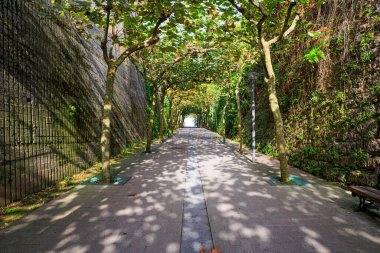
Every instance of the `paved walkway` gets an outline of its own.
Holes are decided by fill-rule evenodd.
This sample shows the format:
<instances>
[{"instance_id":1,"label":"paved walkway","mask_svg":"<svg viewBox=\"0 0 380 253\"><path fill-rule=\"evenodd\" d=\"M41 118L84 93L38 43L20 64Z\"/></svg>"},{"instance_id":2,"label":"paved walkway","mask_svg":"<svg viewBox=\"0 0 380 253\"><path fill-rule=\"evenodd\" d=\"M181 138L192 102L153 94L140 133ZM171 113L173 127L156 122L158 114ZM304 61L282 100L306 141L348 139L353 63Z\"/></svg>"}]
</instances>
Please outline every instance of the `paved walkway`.
<instances>
[{"instance_id":1,"label":"paved walkway","mask_svg":"<svg viewBox=\"0 0 380 253\"><path fill-rule=\"evenodd\" d=\"M265 178L278 173L278 162L261 155L255 167L244 158L234 154L229 146L221 144L214 134L204 129L182 129L175 137L170 139L151 154L138 154L120 164L123 174L133 177L125 186L80 186L61 197L49 203L0 233L0 252L76 252L126 252L131 253L170 252L192 253L198 243L207 241L207 225L210 232L211 242L215 247L221 247L223 253L255 252L355 252L378 253L380 248L380 221L373 215L363 212L357 213L353 211L358 201L341 189L293 168L292 174L300 175L316 183L311 186L300 187L294 186L278 187L269 185ZM200 210L205 210L208 219L204 219L196 213L186 214L193 203ZM196 227L199 220L203 229Z\"/></svg>"}]
</instances>

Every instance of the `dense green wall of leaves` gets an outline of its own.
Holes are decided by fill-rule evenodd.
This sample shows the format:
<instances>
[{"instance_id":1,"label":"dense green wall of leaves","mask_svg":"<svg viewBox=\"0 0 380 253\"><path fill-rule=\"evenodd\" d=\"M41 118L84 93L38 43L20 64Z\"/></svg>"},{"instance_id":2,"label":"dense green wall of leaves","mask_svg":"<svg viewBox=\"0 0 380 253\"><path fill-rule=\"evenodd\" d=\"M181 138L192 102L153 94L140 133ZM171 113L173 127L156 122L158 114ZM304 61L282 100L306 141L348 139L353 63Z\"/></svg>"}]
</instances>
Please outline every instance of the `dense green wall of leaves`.
<instances>
[{"instance_id":1,"label":"dense green wall of leaves","mask_svg":"<svg viewBox=\"0 0 380 253\"><path fill-rule=\"evenodd\" d=\"M307 171L330 180L337 180L347 183L351 182L367 184L374 184L375 178L370 175L380 163L380 146L379 75L380 71L378 43L380 39L380 18L375 1L328 1L320 12L308 17L308 30L299 31L293 39L274 48L275 70L278 77L278 91L280 105L286 129L286 136L290 163ZM266 87L262 79L256 80L256 126L257 146L260 151L273 156L277 155L275 144L273 120L269 105ZM246 74L253 68L250 66L245 69L243 83L241 90L244 132L244 144L251 146L251 103L250 86ZM237 139L235 95L233 93L227 115L227 137ZM218 124L212 128L221 132L221 114L225 101L223 97L217 104ZM317 61L310 60L310 51L316 47L323 51L323 56ZM305 39L309 30L319 34L318 39Z\"/></svg>"}]
</instances>

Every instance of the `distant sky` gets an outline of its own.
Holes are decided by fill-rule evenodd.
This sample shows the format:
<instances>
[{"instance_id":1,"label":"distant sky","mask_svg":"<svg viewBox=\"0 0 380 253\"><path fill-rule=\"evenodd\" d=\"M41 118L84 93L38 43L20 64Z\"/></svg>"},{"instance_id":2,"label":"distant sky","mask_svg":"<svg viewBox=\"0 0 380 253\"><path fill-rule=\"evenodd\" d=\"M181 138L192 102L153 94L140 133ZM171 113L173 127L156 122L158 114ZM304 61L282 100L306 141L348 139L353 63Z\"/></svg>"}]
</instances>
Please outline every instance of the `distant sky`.
<instances>
[{"instance_id":1,"label":"distant sky","mask_svg":"<svg viewBox=\"0 0 380 253\"><path fill-rule=\"evenodd\" d=\"M191 116L187 116L184 121L184 127L195 127L195 118L194 118Z\"/></svg>"}]
</instances>

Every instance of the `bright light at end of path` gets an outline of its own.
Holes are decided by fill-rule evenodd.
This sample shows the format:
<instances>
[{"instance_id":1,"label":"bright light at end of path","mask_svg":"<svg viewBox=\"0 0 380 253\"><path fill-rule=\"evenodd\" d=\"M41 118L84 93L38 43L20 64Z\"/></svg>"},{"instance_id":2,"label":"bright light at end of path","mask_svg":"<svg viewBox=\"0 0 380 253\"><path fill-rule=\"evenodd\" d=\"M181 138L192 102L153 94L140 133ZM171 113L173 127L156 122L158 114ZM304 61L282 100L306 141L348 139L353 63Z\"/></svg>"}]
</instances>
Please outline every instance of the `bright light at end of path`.
<instances>
[{"instance_id":1,"label":"bright light at end of path","mask_svg":"<svg viewBox=\"0 0 380 253\"><path fill-rule=\"evenodd\" d=\"M195 127L195 118L190 116L189 116L185 118L184 123L184 127Z\"/></svg>"}]
</instances>

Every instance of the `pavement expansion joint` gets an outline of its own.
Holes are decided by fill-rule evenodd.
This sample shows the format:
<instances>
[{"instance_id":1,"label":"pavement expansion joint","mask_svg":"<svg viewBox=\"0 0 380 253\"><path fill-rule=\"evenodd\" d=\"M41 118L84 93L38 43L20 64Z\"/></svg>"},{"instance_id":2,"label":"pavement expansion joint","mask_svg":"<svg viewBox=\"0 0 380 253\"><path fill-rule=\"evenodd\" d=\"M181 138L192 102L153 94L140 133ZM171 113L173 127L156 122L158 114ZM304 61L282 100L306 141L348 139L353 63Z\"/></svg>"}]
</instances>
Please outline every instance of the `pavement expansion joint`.
<instances>
[{"instance_id":1,"label":"pavement expansion joint","mask_svg":"<svg viewBox=\"0 0 380 253\"><path fill-rule=\"evenodd\" d=\"M210 250L213 246L211 231L208 216L201 178L198 165L195 142L190 135L189 142L189 146L187 151L188 157L186 171L186 182L184 200L184 208L182 232L181 247L181 253L199 253L200 249L204 248Z\"/></svg>"}]
</instances>

